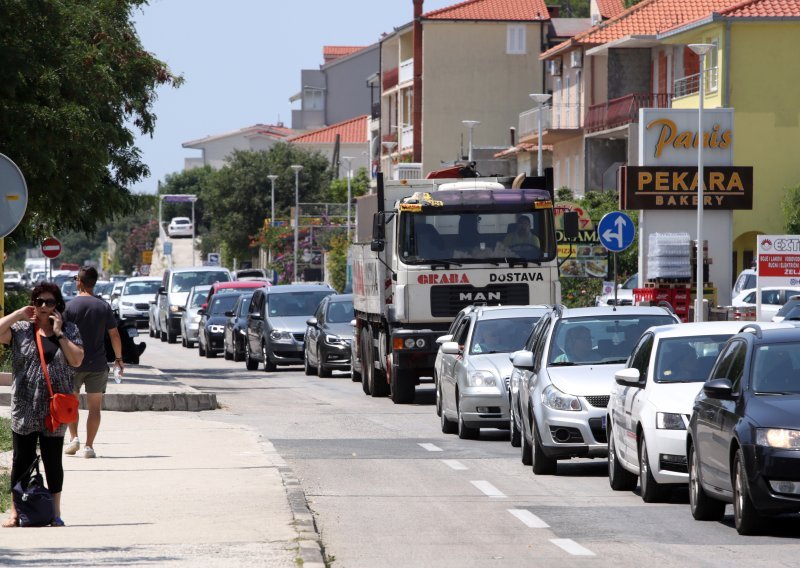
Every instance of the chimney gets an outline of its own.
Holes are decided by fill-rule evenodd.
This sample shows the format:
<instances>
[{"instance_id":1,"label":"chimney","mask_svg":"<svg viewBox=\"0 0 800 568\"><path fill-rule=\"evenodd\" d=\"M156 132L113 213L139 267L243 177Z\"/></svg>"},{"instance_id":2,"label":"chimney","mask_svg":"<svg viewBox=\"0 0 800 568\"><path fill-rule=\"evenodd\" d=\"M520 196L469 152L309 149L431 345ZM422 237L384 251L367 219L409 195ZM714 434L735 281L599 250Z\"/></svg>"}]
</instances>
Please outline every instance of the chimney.
<instances>
[{"instance_id":1,"label":"chimney","mask_svg":"<svg viewBox=\"0 0 800 568\"><path fill-rule=\"evenodd\" d=\"M549 17L552 18L558 18L560 14L560 7L557 5L549 5L547 6Z\"/></svg>"},{"instance_id":2,"label":"chimney","mask_svg":"<svg viewBox=\"0 0 800 568\"><path fill-rule=\"evenodd\" d=\"M423 13L423 0L413 0L414 8L413 39L413 89L412 114L413 136L412 149L413 147L413 161L417 163L421 163L422 101L422 57L423 53L422 32L422 26L421 17Z\"/></svg>"},{"instance_id":3,"label":"chimney","mask_svg":"<svg viewBox=\"0 0 800 568\"><path fill-rule=\"evenodd\" d=\"M510 146L513 147L515 146L516 134L516 128L514 127L510 127Z\"/></svg>"}]
</instances>

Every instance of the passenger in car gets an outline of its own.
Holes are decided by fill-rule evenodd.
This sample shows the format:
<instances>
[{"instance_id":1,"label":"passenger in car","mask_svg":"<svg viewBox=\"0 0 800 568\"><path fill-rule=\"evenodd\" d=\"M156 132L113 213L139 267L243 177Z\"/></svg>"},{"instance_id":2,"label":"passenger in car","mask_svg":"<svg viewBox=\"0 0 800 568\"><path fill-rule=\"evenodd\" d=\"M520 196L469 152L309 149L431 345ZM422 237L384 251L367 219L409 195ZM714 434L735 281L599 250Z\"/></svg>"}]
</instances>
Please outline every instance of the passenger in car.
<instances>
[{"instance_id":1,"label":"passenger in car","mask_svg":"<svg viewBox=\"0 0 800 568\"><path fill-rule=\"evenodd\" d=\"M581 325L569 328L566 332L561 354L555 358L554 362L558 363L573 362L578 363L593 360L593 343L591 331L588 327Z\"/></svg>"}]
</instances>

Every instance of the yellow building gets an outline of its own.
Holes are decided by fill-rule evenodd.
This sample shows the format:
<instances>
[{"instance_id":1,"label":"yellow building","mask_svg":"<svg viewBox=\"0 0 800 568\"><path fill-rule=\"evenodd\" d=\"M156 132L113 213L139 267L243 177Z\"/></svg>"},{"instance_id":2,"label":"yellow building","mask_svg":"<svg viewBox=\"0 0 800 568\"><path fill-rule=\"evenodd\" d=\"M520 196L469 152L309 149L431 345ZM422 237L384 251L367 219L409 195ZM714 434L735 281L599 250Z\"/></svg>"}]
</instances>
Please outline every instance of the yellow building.
<instances>
[{"instance_id":1,"label":"yellow building","mask_svg":"<svg viewBox=\"0 0 800 568\"><path fill-rule=\"evenodd\" d=\"M735 211L733 218L733 276L743 268L748 268L755 258L757 234L780 234L785 233L781 202L788 188L800 185L800 158L798 154L800 137L800 3L777 0L751 0L714 13L707 17L659 34L658 38L665 43L681 45L706 42L715 46L705 57L704 108L729 107L734 108L734 166L754 166L754 202L752 211ZM672 108L698 108L699 74L675 80Z\"/></svg>"}]
</instances>

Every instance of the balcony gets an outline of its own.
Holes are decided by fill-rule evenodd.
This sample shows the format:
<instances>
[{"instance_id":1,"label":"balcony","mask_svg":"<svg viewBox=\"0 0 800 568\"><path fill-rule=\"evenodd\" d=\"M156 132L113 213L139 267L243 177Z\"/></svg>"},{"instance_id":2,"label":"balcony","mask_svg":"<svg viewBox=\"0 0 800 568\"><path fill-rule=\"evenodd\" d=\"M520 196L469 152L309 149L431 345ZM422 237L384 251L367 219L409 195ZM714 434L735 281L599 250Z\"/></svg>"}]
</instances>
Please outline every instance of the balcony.
<instances>
[{"instance_id":1,"label":"balcony","mask_svg":"<svg viewBox=\"0 0 800 568\"><path fill-rule=\"evenodd\" d=\"M399 70L399 85L409 81L413 81L413 66L414 60L412 58L401 62Z\"/></svg>"},{"instance_id":2,"label":"balcony","mask_svg":"<svg viewBox=\"0 0 800 568\"><path fill-rule=\"evenodd\" d=\"M589 106L584 123L584 127L587 132L594 132L614 128L628 124L638 122L639 108L670 108L671 96L665 93L654 94L650 93L637 93L610 100L604 103Z\"/></svg>"},{"instance_id":3,"label":"balcony","mask_svg":"<svg viewBox=\"0 0 800 568\"><path fill-rule=\"evenodd\" d=\"M400 143L400 150L404 150L413 146L413 140L414 130L413 126L403 126L401 130Z\"/></svg>"},{"instance_id":4,"label":"balcony","mask_svg":"<svg viewBox=\"0 0 800 568\"><path fill-rule=\"evenodd\" d=\"M699 87L700 73L690 75L674 81L674 97L676 98L691 95L699 92ZM705 80L704 88L706 93L718 91L718 67L712 67L712 68L704 70Z\"/></svg>"},{"instance_id":5,"label":"balcony","mask_svg":"<svg viewBox=\"0 0 800 568\"><path fill-rule=\"evenodd\" d=\"M398 80L399 72L398 68L395 68L384 71L382 74L382 85L383 91L387 91L394 87L398 84Z\"/></svg>"},{"instance_id":6,"label":"balcony","mask_svg":"<svg viewBox=\"0 0 800 568\"><path fill-rule=\"evenodd\" d=\"M549 129L551 124L551 116L552 112L550 107L546 106L539 108L535 108L524 112L519 115L518 134L521 139L527 136L538 134L538 123L540 112L542 121L542 131Z\"/></svg>"},{"instance_id":7,"label":"balcony","mask_svg":"<svg viewBox=\"0 0 800 568\"><path fill-rule=\"evenodd\" d=\"M381 114L381 102L380 101L372 103L371 108L371 118L374 119L380 118Z\"/></svg>"}]
</instances>

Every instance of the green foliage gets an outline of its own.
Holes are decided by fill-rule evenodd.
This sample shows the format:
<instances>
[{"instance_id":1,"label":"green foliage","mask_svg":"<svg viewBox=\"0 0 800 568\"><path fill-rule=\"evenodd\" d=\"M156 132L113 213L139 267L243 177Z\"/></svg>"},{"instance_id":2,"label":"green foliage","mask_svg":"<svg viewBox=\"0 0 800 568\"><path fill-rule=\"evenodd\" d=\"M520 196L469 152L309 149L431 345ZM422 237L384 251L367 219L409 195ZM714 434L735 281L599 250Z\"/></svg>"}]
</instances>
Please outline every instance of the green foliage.
<instances>
[{"instance_id":1,"label":"green foliage","mask_svg":"<svg viewBox=\"0 0 800 568\"><path fill-rule=\"evenodd\" d=\"M590 15L590 5L589 0L556 0L548 2L549 5L555 5L560 7L560 17L581 18L588 18Z\"/></svg>"},{"instance_id":2,"label":"green foliage","mask_svg":"<svg viewBox=\"0 0 800 568\"><path fill-rule=\"evenodd\" d=\"M179 86L183 79L172 74L166 65L144 49L136 32L132 18L134 10L146 4L146 0L43 0L35 2L0 0L0 125L0 147L20 168L26 178L29 194L26 216L14 234L21 239L37 241L50 234L62 234L69 229L92 234L96 222L134 212L135 202L128 187L150 174L134 141L134 129L143 134L153 134L156 117L151 111L159 85Z\"/></svg>"},{"instance_id":3,"label":"green foliage","mask_svg":"<svg viewBox=\"0 0 800 568\"><path fill-rule=\"evenodd\" d=\"M795 235L800 234L800 185L788 189L781 203L781 209L784 219L784 230L786 234L791 234Z\"/></svg>"},{"instance_id":4,"label":"green foliage","mask_svg":"<svg viewBox=\"0 0 800 568\"><path fill-rule=\"evenodd\" d=\"M623 3L626 9L639 3L642 0L623 0Z\"/></svg>"},{"instance_id":5,"label":"green foliage","mask_svg":"<svg viewBox=\"0 0 800 568\"><path fill-rule=\"evenodd\" d=\"M355 174L351 180L351 196L354 198L368 193L370 188L370 180L366 168L360 168ZM326 201L334 203L347 203L347 178L333 180L330 185Z\"/></svg>"},{"instance_id":6,"label":"green foliage","mask_svg":"<svg viewBox=\"0 0 800 568\"><path fill-rule=\"evenodd\" d=\"M210 221L206 218L205 211L206 202L200 198L208 193L211 181L215 172L210 166L203 166L167 175L163 183L159 183L158 195L172 195L177 194L198 196L198 200L195 204L195 227L198 234L206 233L210 228ZM162 222L168 223L173 217L180 216L191 217L191 203L162 203L161 216Z\"/></svg>"},{"instance_id":7,"label":"green foliage","mask_svg":"<svg viewBox=\"0 0 800 568\"><path fill-rule=\"evenodd\" d=\"M337 234L328 242L328 258L327 263L328 275L328 279L334 288L341 294L346 286L347 266L347 256L349 245L350 244L345 234Z\"/></svg>"}]
</instances>

